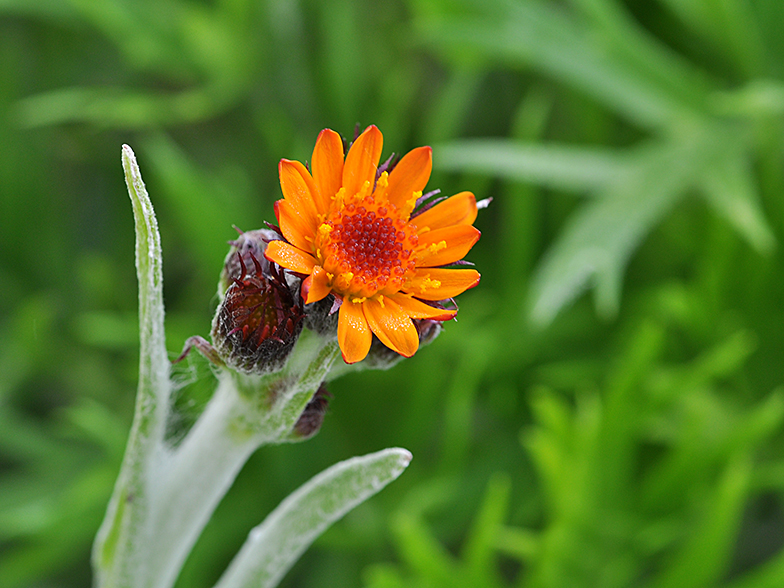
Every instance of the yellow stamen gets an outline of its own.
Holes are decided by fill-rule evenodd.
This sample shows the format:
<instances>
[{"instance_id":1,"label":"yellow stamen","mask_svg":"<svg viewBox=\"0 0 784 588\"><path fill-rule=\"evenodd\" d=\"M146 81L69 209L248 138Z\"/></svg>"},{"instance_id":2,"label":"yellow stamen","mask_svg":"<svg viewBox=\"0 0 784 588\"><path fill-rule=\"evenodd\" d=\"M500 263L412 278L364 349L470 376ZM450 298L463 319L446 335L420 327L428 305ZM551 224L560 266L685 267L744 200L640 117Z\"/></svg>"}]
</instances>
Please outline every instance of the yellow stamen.
<instances>
[{"instance_id":1,"label":"yellow stamen","mask_svg":"<svg viewBox=\"0 0 784 588\"><path fill-rule=\"evenodd\" d=\"M359 202L371 193L372 189L372 185L370 181L366 180L363 184L359 191L355 196L354 202L357 203Z\"/></svg>"},{"instance_id":2,"label":"yellow stamen","mask_svg":"<svg viewBox=\"0 0 784 588\"><path fill-rule=\"evenodd\" d=\"M345 191L346 193L345 187L341 187L336 194L331 197L334 202L332 206L333 209L339 209L343 207L345 198Z\"/></svg>"},{"instance_id":3,"label":"yellow stamen","mask_svg":"<svg viewBox=\"0 0 784 588\"><path fill-rule=\"evenodd\" d=\"M335 281L335 287L339 290L345 291L349 289L354 276L353 272L346 272L338 275Z\"/></svg>"},{"instance_id":4,"label":"yellow stamen","mask_svg":"<svg viewBox=\"0 0 784 588\"><path fill-rule=\"evenodd\" d=\"M422 191L416 191L412 193L412 197L406 201L401 211L404 217L408 218L413 211L417 201L422 195Z\"/></svg>"},{"instance_id":5,"label":"yellow stamen","mask_svg":"<svg viewBox=\"0 0 784 588\"><path fill-rule=\"evenodd\" d=\"M429 274L423 279L419 289L421 294L424 294L427 290L440 288L441 284L440 280L430 279Z\"/></svg>"},{"instance_id":6,"label":"yellow stamen","mask_svg":"<svg viewBox=\"0 0 784 588\"><path fill-rule=\"evenodd\" d=\"M429 254L433 255L437 253L442 250L447 248L447 244L445 240L443 240L438 243L431 244L428 248Z\"/></svg>"}]
</instances>

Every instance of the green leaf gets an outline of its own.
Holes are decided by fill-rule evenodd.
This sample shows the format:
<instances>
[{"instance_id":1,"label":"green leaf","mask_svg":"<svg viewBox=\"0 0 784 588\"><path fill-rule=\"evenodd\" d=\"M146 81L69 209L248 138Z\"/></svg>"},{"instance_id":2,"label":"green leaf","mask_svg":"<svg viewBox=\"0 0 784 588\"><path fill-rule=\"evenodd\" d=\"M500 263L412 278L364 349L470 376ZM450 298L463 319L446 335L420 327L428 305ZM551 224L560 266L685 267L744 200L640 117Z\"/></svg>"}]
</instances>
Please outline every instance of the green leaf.
<instances>
[{"instance_id":1,"label":"green leaf","mask_svg":"<svg viewBox=\"0 0 784 588\"><path fill-rule=\"evenodd\" d=\"M497 473L490 478L481 507L474 521L463 551L468 576L472 579L477 586L483 583L489 588L488 581L492 579L494 585L502 586L502 581L497 576L495 555L496 551L495 539L503 525L507 512L511 490L511 481L508 475L503 473Z\"/></svg>"},{"instance_id":2,"label":"green leaf","mask_svg":"<svg viewBox=\"0 0 784 588\"><path fill-rule=\"evenodd\" d=\"M123 145L123 166L134 213L136 240L136 263L139 293L140 359L139 390L134 427L135 432L150 435L150 445L163 437L154 435L156 427L162 433L172 385L169 378L170 366L165 340L162 265L162 253L156 216L144 183L134 154L129 146Z\"/></svg>"},{"instance_id":3,"label":"green leaf","mask_svg":"<svg viewBox=\"0 0 784 588\"><path fill-rule=\"evenodd\" d=\"M499 552L523 562L527 562L533 559L538 555L540 548L540 538L538 534L533 531L527 529L511 527L500 527L495 538L495 545Z\"/></svg>"},{"instance_id":4,"label":"green leaf","mask_svg":"<svg viewBox=\"0 0 784 588\"><path fill-rule=\"evenodd\" d=\"M693 118L696 114L691 105L641 70L639 63L624 58L605 42L601 31L593 30L571 14L552 3L533 1L512 3L504 0L497 0L479 14L463 14L425 19L422 24L422 36L429 41L462 55L469 51L473 60L478 56L518 66L530 67L585 92L640 126L655 128L669 126L678 120ZM689 93L700 94L696 88Z\"/></svg>"},{"instance_id":5,"label":"green leaf","mask_svg":"<svg viewBox=\"0 0 784 588\"><path fill-rule=\"evenodd\" d=\"M636 161L627 174L576 213L564 229L560 238L546 256L534 278L531 288L531 318L534 323L544 326L550 323L563 306L569 303L591 284L597 286L597 308L602 315L614 315L618 309L623 271L631 254L650 231L669 211L690 185L701 168L697 145L663 145L641 150L636 154Z\"/></svg>"},{"instance_id":6,"label":"green leaf","mask_svg":"<svg viewBox=\"0 0 784 588\"><path fill-rule=\"evenodd\" d=\"M775 246L775 238L771 229L766 220L759 201L759 194L755 179L748 162L744 156L730 153L712 166L710 172L703 175L701 185L709 204L730 222L752 246L760 252L768 252Z\"/></svg>"},{"instance_id":7,"label":"green leaf","mask_svg":"<svg viewBox=\"0 0 784 588\"><path fill-rule=\"evenodd\" d=\"M434 536L423 520L419 517L406 512L397 512L392 525L401 559L405 561L409 568L418 576L422 577L426 585L435 586L447 586L454 585L459 573L458 562Z\"/></svg>"},{"instance_id":8,"label":"green leaf","mask_svg":"<svg viewBox=\"0 0 784 588\"><path fill-rule=\"evenodd\" d=\"M165 341L162 266L162 254L157 220L134 154L129 146L122 145L122 162L135 220L137 277L139 286L140 365L134 419L121 471L106 516L96 538L93 554L93 560L98 585L112 584L109 578L134 577L129 569L135 567L134 558L129 555L142 547L135 535L149 508L147 466L163 439L172 385L169 376L170 368Z\"/></svg>"},{"instance_id":9,"label":"green leaf","mask_svg":"<svg viewBox=\"0 0 784 588\"><path fill-rule=\"evenodd\" d=\"M616 151L604 148L573 147L562 145L528 143L497 139L474 139L434 146L439 158L434 164L441 170L482 173L496 175L513 180L530 182L556 189L585 191L605 188L627 172L630 161Z\"/></svg>"},{"instance_id":10,"label":"green leaf","mask_svg":"<svg viewBox=\"0 0 784 588\"><path fill-rule=\"evenodd\" d=\"M146 129L200 121L221 111L226 106L215 102L206 89L202 88L191 89L176 93L132 90L115 87L92 88L88 87L72 87L43 92L20 100L14 105L15 116L21 126L31 128L74 122L87 122L101 127Z\"/></svg>"},{"instance_id":11,"label":"green leaf","mask_svg":"<svg viewBox=\"0 0 784 588\"><path fill-rule=\"evenodd\" d=\"M411 454L404 449L392 448L364 456L350 459L337 464L313 478L283 501L280 506L267 517L263 523L252 530L242 548L219 581L215 588L266 588L275 586L291 566L312 542L332 524L356 506L379 491L402 473L411 460Z\"/></svg>"},{"instance_id":12,"label":"green leaf","mask_svg":"<svg viewBox=\"0 0 784 588\"><path fill-rule=\"evenodd\" d=\"M748 453L732 457L704 509L704 518L675 557L656 582L652 582L652 588L695 588L713 585L722 577L730 560L731 552L746 500L752 473L752 462Z\"/></svg>"}]
</instances>

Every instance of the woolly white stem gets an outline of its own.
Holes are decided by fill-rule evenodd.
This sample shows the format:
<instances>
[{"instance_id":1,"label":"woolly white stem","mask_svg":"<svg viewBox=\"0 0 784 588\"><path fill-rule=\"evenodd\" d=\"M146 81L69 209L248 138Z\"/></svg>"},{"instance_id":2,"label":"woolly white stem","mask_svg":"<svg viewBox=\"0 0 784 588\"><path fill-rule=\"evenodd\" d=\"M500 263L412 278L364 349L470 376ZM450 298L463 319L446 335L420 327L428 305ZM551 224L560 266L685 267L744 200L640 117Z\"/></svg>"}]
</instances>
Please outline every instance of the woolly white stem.
<instances>
[{"instance_id":1,"label":"woolly white stem","mask_svg":"<svg viewBox=\"0 0 784 588\"><path fill-rule=\"evenodd\" d=\"M155 491L148 521L145 585L151 588L167 588L173 585L181 568L217 505L228 490L246 461L262 442L260 435L239 430L237 424L243 417L244 403L238 394L230 377L223 377L207 408L176 452L166 454L153 469L152 479Z\"/></svg>"}]
</instances>

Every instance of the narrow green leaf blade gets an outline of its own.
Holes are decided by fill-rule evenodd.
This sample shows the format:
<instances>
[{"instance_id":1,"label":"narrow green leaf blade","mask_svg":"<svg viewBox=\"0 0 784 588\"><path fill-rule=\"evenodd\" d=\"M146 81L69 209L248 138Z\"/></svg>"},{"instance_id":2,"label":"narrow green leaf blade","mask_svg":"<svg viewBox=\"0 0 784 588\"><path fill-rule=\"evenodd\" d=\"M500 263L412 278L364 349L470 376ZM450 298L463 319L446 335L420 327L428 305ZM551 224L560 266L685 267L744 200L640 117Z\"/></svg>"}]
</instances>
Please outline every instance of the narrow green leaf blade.
<instances>
[{"instance_id":1,"label":"narrow green leaf blade","mask_svg":"<svg viewBox=\"0 0 784 588\"><path fill-rule=\"evenodd\" d=\"M483 173L500 176L507 179L534 183L555 189L582 191L603 188L616 181L628 171L628 160L616 151L600 148L573 147L564 145L549 145L494 139L473 139L439 145L433 148L439 155L436 165L442 170Z\"/></svg>"},{"instance_id":2,"label":"narrow green leaf blade","mask_svg":"<svg viewBox=\"0 0 784 588\"><path fill-rule=\"evenodd\" d=\"M511 3L497 0L479 14L455 14L424 19L421 26L423 38L456 55L468 53L473 61L478 56L507 64L533 68L557 80L587 93L641 127L658 128L670 126L674 121L695 118L693 107L641 71L639 65L617 55L602 39L600 31L592 30L568 12L553 3L534 1Z\"/></svg>"},{"instance_id":3,"label":"narrow green leaf blade","mask_svg":"<svg viewBox=\"0 0 784 588\"><path fill-rule=\"evenodd\" d=\"M338 463L310 480L287 498L258 526L251 531L247 540L218 583L215 588L267 588L275 586L302 553L322 532L356 506L379 491L400 475L410 462L412 455L406 450L396 447Z\"/></svg>"},{"instance_id":4,"label":"narrow green leaf blade","mask_svg":"<svg viewBox=\"0 0 784 588\"><path fill-rule=\"evenodd\" d=\"M775 246L775 238L772 230L766 220L760 204L758 191L755 185L755 179L748 163L743 156L728 156L714 166L704 175L701 184L708 202L718 214L723 215L753 247L762 254L768 252Z\"/></svg>"},{"instance_id":5,"label":"narrow green leaf blade","mask_svg":"<svg viewBox=\"0 0 784 588\"><path fill-rule=\"evenodd\" d=\"M139 292L140 357L139 392L137 400L137 418L142 415L149 419L156 413L156 421L149 420L148 427L164 426L163 414L167 407L171 386L169 377L170 367L165 340L162 265L162 252L156 216L140 172L134 153L128 145L123 145L122 160L134 214L136 238L136 263ZM143 429L142 434L153 432Z\"/></svg>"},{"instance_id":6,"label":"narrow green leaf blade","mask_svg":"<svg viewBox=\"0 0 784 588\"><path fill-rule=\"evenodd\" d=\"M739 526L748 494L752 471L752 460L748 454L742 453L731 458L711 497L711 503L705 510L705 517L699 526L657 581L652 583L652 588L695 588L714 585L722 578L730 560L735 537Z\"/></svg>"},{"instance_id":7,"label":"narrow green leaf blade","mask_svg":"<svg viewBox=\"0 0 784 588\"><path fill-rule=\"evenodd\" d=\"M136 246L136 264L139 290L140 355L138 388L133 423L121 470L105 518L97 535L93 550L93 562L98 585L110 584L121 579L133 578L136 571L133 553L141 547L136 536L149 507L147 471L152 453L156 451L163 438L171 391L170 368L165 342L162 265L162 253L156 216L133 152L129 146L122 145L122 162L135 220Z\"/></svg>"},{"instance_id":8,"label":"narrow green leaf blade","mask_svg":"<svg viewBox=\"0 0 784 588\"><path fill-rule=\"evenodd\" d=\"M508 474L497 472L489 480L481 507L475 519L463 550L467 573L477 586L492 579L493 585L502 587L503 583L497 573L496 549L495 540L503 524L509 505L511 490L511 481Z\"/></svg>"},{"instance_id":9,"label":"narrow green leaf blade","mask_svg":"<svg viewBox=\"0 0 784 588\"><path fill-rule=\"evenodd\" d=\"M400 558L413 571L415 576L420 576L423 584L429 586L446 586L455 585L462 574L457 561L434 535L421 516L400 510L392 520L392 528L396 541L396 545Z\"/></svg>"},{"instance_id":10,"label":"narrow green leaf blade","mask_svg":"<svg viewBox=\"0 0 784 588\"><path fill-rule=\"evenodd\" d=\"M530 316L534 323L544 325L550 323L559 311L589 286L594 285L597 290L597 306L600 314L615 315L619 302L623 271L633 251L683 194L701 168L701 162L695 160L696 146L662 145L638 152L637 169L584 206L563 230L563 235L550 251L540 267L532 283Z\"/></svg>"},{"instance_id":11,"label":"narrow green leaf blade","mask_svg":"<svg viewBox=\"0 0 784 588\"><path fill-rule=\"evenodd\" d=\"M206 90L199 88L190 89L175 93L140 91L108 86L95 88L85 87L60 88L26 97L18 101L14 107L14 118L22 128L35 128L73 122L87 123L108 128L120 128L147 129L201 121L219 112L224 107L211 98Z\"/></svg>"}]
</instances>

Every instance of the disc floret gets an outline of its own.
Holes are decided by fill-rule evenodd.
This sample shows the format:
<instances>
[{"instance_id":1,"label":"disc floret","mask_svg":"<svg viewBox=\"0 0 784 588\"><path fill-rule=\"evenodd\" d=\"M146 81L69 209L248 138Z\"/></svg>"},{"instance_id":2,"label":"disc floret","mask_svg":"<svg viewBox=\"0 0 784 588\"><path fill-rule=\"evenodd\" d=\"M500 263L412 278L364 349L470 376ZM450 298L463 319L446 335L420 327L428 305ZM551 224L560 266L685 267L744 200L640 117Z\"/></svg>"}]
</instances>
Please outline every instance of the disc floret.
<instances>
[{"instance_id":1,"label":"disc floret","mask_svg":"<svg viewBox=\"0 0 784 588\"><path fill-rule=\"evenodd\" d=\"M380 295L391 295L400 291L407 279L412 277L416 268L414 252L419 240L414 228L408 222L407 214L382 197L368 195L355 203L351 202L334 210L319 227L316 240L316 255L328 277L328 285L337 295L363 299Z\"/></svg>"}]
</instances>

